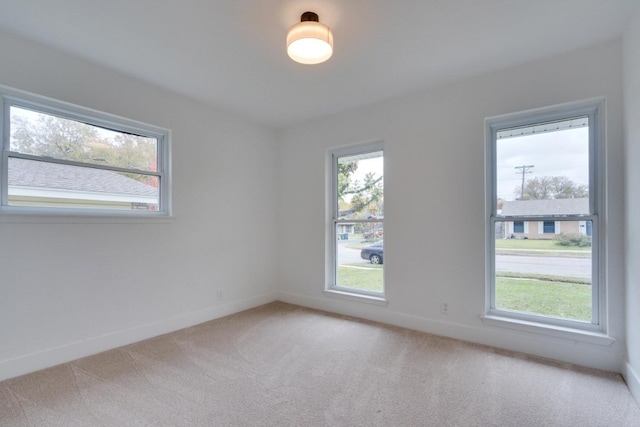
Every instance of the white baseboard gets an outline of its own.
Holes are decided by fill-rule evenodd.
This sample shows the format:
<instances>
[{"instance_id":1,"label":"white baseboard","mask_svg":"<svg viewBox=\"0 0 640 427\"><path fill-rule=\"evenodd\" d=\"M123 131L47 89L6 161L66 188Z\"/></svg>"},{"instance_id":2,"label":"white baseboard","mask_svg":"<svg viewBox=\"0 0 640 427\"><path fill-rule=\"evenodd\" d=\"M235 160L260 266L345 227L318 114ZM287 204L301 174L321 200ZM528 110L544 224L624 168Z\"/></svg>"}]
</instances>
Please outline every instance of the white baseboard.
<instances>
[{"instance_id":1,"label":"white baseboard","mask_svg":"<svg viewBox=\"0 0 640 427\"><path fill-rule=\"evenodd\" d=\"M478 317L478 327L447 321L425 318L393 311L391 306L379 306L338 299L327 296L315 297L280 291L276 294L278 300L289 303L311 308L388 324L483 345L527 354L539 357L607 371L620 373L623 365L624 356L616 352L610 347L559 339L538 334L518 331L484 325Z\"/></svg>"},{"instance_id":2,"label":"white baseboard","mask_svg":"<svg viewBox=\"0 0 640 427\"><path fill-rule=\"evenodd\" d=\"M624 366L623 376L627 385L635 399L640 406L640 375L635 371L631 365L627 362Z\"/></svg>"},{"instance_id":3,"label":"white baseboard","mask_svg":"<svg viewBox=\"0 0 640 427\"><path fill-rule=\"evenodd\" d=\"M589 345L589 351L576 351L576 344L561 342L530 334L513 332L505 329L467 326L456 323L424 318L393 311L388 307L360 303L323 296L319 297L312 297L286 292L274 292L246 299L218 305L194 312L69 344L25 355L0 362L0 381L119 347L239 312L278 300L297 305L388 324L485 345L529 354L541 357L619 373L622 367L624 377L635 398L640 402L640 378L630 365L624 363L621 355L617 355Z\"/></svg>"},{"instance_id":4,"label":"white baseboard","mask_svg":"<svg viewBox=\"0 0 640 427\"><path fill-rule=\"evenodd\" d=\"M0 361L0 381L57 365L150 338L178 330L239 312L272 302L276 300L276 294L270 293L242 300L225 303L197 311L101 336L91 338L84 340L2 361Z\"/></svg>"}]
</instances>

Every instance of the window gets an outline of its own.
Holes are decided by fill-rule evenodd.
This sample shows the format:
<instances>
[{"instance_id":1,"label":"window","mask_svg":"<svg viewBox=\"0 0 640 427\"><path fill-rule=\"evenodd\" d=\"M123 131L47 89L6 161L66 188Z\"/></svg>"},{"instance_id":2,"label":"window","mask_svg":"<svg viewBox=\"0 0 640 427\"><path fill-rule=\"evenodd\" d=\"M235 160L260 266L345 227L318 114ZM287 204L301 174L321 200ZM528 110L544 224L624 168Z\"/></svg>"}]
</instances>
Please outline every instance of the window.
<instances>
[{"instance_id":1,"label":"window","mask_svg":"<svg viewBox=\"0 0 640 427\"><path fill-rule=\"evenodd\" d=\"M332 153L331 218L330 240L332 244L330 263L330 277L328 281L327 290L378 297L384 296L384 180L384 160L382 143L353 147Z\"/></svg>"},{"instance_id":2,"label":"window","mask_svg":"<svg viewBox=\"0 0 640 427\"><path fill-rule=\"evenodd\" d=\"M543 221L543 233L548 234L555 234L555 221Z\"/></svg>"},{"instance_id":3,"label":"window","mask_svg":"<svg viewBox=\"0 0 640 427\"><path fill-rule=\"evenodd\" d=\"M513 227L514 233L524 233L524 221L514 221L513 223Z\"/></svg>"},{"instance_id":4,"label":"window","mask_svg":"<svg viewBox=\"0 0 640 427\"><path fill-rule=\"evenodd\" d=\"M487 157L487 315L586 330L603 331L604 284L599 281L600 257L601 203L603 199L601 176L598 169L601 148L601 102L585 101L550 108L486 119ZM510 227L518 235L507 233Z\"/></svg>"},{"instance_id":5,"label":"window","mask_svg":"<svg viewBox=\"0 0 640 427\"><path fill-rule=\"evenodd\" d=\"M164 216L169 215L169 131L37 96L0 88L3 107L3 126L2 161L0 166L1 198L0 211L19 213L60 213L109 215Z\"/></svg>"}]
</instances>

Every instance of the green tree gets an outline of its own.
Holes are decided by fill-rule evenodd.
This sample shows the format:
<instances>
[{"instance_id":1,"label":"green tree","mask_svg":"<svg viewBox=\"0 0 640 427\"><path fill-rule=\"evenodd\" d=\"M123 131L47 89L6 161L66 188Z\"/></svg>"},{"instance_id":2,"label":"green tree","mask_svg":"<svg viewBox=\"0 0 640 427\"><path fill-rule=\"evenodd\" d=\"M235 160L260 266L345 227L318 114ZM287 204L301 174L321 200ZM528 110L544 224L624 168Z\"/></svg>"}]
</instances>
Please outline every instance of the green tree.
<instances>
[{"instance_id":1,"label":"green tree","mask_svg":"<svg viewBox=\"0 0 640 427\"><path fill-rule=\"evenodd\" d=\"M564 176L546 176L544 177L536 177L529 180L525 183L524 192L519 185L514 189L514 193L517 198L522 194L524 200L535 199L553 199L576 198L583 198L588 197L589 193L588 186L582 184L578 184Z\"/></svg>"},{"instance_id":2,"label":"green tree","mask_svg":"<svg viewBox=\"0 0 640 427\"><path fill-rule=\"evenodd\" d=\"M358 214L367 211L371 214L378 214L382 211L383 205L383 176L376 177L374 172L370 172L366 173L362 182L353 178L353 174L358 170L358 161L352 161L350 162L338 163L338 196L339 204L345 209L340 212L341 216Z\"/></svg>"},{"instance_id":3,"label":"green tree","mask_svg":"<svg viewBox=\"0 0 640 427\"><path fill-rule=\"evenodd\" d=\"M19 114L11 114L11 150L33 155L85 163L102 164L130 169L137 169L143 171L157 171L157 141L152 138L112 131L102 130L97 127L73 120L65 119L42 113L31 113L27 115ZM151 185L158 186L157 179L143 174L125 174L131 178Z\"/></svg>"},{"instance_id":4,"label":"green tree","mask_svg":"<svg viewBox=\"0 0 640 427\"><path fill-rule=\"evenodd\" d=\"M558 199L563 198L585 198L589 196L588 186L583 184L578 184L574 182L567 177L561 176L552 177L552 188L554 192L554 198Z\"/></svg>"},{"instance_id":5,"label":"green tree","mask_svg":"<svg viewBox=\"0 0 640 427\"><path fill-rule=\"evenodd\" d=\"M12 115L11 122L12 135L11 140L11 150L34 155L66 160L81 161L89 161L91 157L91 144L97 140L97 132L96 128L76 121L68 120L45 114L38 114L37 120L30 120L29 118L17 115Z\"/></svg>"},{"instance_id":6,"label":"green tree","mask_svg":"<svg viewBox=\"0 0 640 427\"><path fill-rule=\"evenodd\" d=\"M344 202L344 197L350 189L351 185L350 178L353 173L357 170L358 166L357 161L351 161L349 162L339 162L338 165L338 199Z\"/></svg>"}]
</instances>

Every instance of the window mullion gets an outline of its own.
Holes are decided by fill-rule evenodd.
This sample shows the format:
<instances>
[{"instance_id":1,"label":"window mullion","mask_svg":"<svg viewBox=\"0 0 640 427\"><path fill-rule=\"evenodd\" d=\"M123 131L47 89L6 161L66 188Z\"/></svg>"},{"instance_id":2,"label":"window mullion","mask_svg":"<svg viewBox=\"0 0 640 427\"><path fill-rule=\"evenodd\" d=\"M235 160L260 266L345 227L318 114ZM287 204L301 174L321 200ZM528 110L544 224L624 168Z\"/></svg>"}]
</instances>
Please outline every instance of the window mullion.
<instances>
[{"instance_id":1,"label":"window mullion","mask_svg":"<svg viewBox=\"0 0 640 427\"><path fill-rule=\"evenodd\" d=\"M1 202L0 206L7 206L8 202L8 154L4 149L2 152L2 164L0 167L0 174L1 172L0 181L1 186L0 193Z\"/></svg>"},{"instance_id":2,"label":"window mullion","mask_svg":"<svg viewBox=\"0 0 640 427\"><path fill-rule=\"evenodd\" d=\"M19 158L29 160L73 166L96 169L107 170L117 172L136 174L161 177L161 173L156 171L150 171L137 169L125 168L116 166L104 165L89 163L60 159L31 155L8 150L7 155L10 158Z\"/></svg>"}]
</instances>

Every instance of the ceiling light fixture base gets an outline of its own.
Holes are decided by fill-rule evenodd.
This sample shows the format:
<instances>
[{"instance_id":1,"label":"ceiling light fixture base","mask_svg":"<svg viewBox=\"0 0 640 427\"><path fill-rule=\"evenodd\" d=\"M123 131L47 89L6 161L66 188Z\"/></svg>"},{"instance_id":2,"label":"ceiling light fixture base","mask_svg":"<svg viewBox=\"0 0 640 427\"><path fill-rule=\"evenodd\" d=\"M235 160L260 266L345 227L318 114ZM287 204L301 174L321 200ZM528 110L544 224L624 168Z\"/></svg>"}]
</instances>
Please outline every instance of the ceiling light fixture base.
<instances>
[{"instance_id":1,"label":"ceiling light fixture base","mask_svg":"<svg viewBox=\"0 0 640 427\"><path fill-rule=\"evenodd\" d=\"M310 65L322 63L329 59L333 53L333 36L329 27L319 22L318 14L308 11L301 14L301 22L291 27L287 34L287 52L290 58L298 63Z\"/></svg>"}]
</instances>

